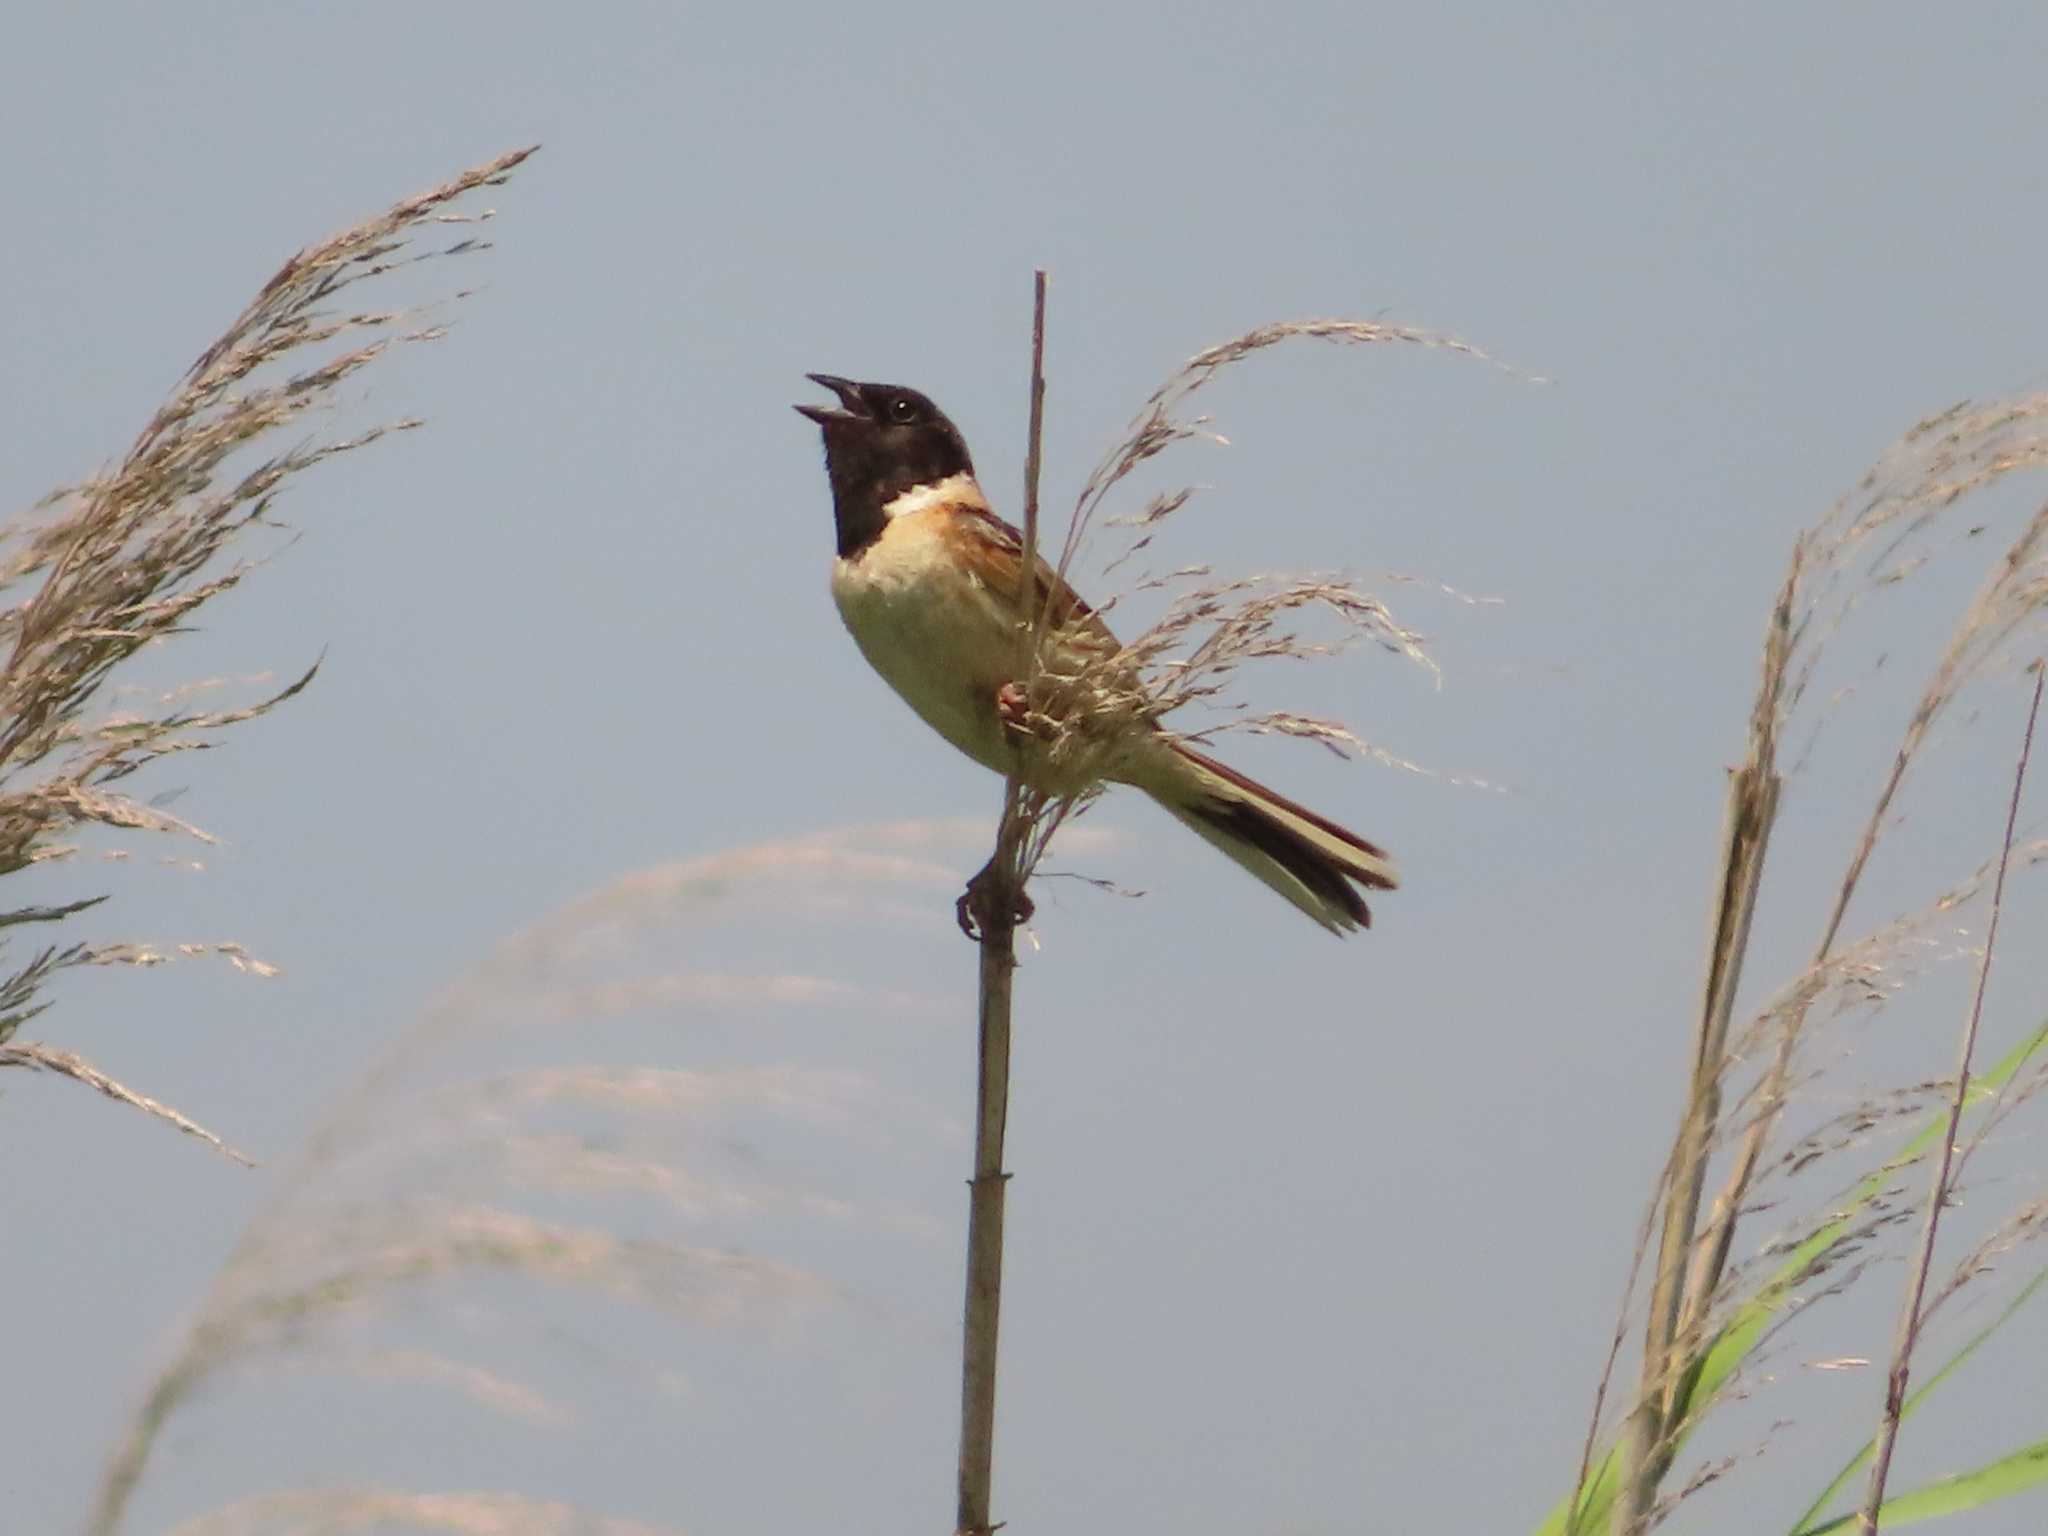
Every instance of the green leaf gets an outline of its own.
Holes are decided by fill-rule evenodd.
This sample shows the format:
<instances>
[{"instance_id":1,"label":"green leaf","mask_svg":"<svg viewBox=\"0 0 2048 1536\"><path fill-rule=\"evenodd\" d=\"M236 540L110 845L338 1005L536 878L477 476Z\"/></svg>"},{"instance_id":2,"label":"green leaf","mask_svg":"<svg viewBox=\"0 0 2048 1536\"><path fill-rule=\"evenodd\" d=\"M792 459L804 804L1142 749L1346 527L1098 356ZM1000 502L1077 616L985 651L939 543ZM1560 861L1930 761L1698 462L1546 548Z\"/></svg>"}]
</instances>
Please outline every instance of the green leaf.
<instances>
[{"instance_id":1,"label":"green leaf","mask_svg":"<svg viewBox=\"0 0 2048 1536\"><path fill-rule=\"evenodd\" d=\"M1921 1403L2048 1282L2048 1268L2044 1268L2018 1292L1994 1320L1967 1341L1931 1376L1907 1397L1901 1409L1901 1420L1911 1416ZM1807 1531L1843 1489L1874 1456L1876 1438L1874 1434L1844 1465L1828 1486L1794 1522L1790 1529L1796 1536Z\"/></svg>"},{"instance_id":2,"label":"green leaf","mask_svg":"<svg viewBox=\"0 0 2048 1536\"><path fill-rule=\"evenodd\" d=\"M1730 1317L1682 1379L1671 1451L1675 1454L1744 1360L1754 1351L1802 1283L1860 1215L1895 1179L1899 1162L1919 1156L1947 1130L1946 1110L1937 1112L1903 1150L1900 1158L1861 1182L1838 1213L1815 1229ZM1616 1449L1610 1445L1598 1458L1585 1486L1568 1495L1536 1530L1539 1536L1603 1536L1617 1489ZM1989 1070L1971 1079L1967 1101L1972 1108L1997 1095L2048 1040L2046 1020Z\"/></svg>"},{"instance_id":3,"label":"green leaf","mask_svg":"<svg viewBox=\"0 0 2048 1536\"><path fill-rule=\"evenodd\" d=\"M1741 1361L1753 1351L1767 1329L1831 1246L1847 1233L1855 1219L1894 1181L1899 1163L1921 1156L1946 1130L1948 1115L1943 1109L1905 1146L1899 1160L1865 1179L1856 1189L1844 1210L1815 1230L1731 1318L1704 1353L1679 1413L1680 1422L1695 1421L1723 1388ZM1971 1079L1967 1101L1972 1107L1996 1095L2048 1039L2048 1022L2043 1023L1986 1073Z\"/></svg>"},{"instance_id":4,"label":"green leaf","mask_svg":"<svg viewBox=\"0 0 2048 1536\"><path fill-rule=\"evenodd\" d=\"M1609 1447L1597 1460L1584 1486L1551 1513L1538 1530L1537 1536L1606 1536L1615 1494L1618 1455L1615 1448Z\"/></svg>"},{"instance_id":5,"label":"green leaf","mask_svg":"<svg viewBox=\"0 0 2048 1536\"><path fill-rule=\"evenodd\" d=\"M1887 1530L1927 1518L1972 1510L2048 1482L2048 1439L2040 1440L1969 1472L1952 1476L1885 1500L1881 1508L1881 1526ZM1796 1536L1828 1536L1855 1527L1859 1515L1851 1513L1799 1531Z\"/></svg>"}]
</instances>

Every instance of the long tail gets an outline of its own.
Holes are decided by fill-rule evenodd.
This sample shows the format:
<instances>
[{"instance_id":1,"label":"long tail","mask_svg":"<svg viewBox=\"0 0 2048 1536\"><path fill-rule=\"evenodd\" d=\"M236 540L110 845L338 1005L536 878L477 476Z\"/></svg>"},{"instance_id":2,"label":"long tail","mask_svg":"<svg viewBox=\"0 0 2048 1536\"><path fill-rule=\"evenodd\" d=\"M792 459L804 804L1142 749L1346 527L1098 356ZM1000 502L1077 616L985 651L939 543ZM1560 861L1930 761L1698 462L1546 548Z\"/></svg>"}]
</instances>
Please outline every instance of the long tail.
<instances>
[{"instance_id":1,"label":"long tail","mask_svg":"<svg viewBox=\"0 0 2048 1536\"><path fill-rule=\"evenodd\" d=\"M1230 768L1183 745L1174 746L1171 772L1145 775L1139 784L1180 821L1327 929L1340 934L1371 925L1371 912L1356 886L1377 890L1393 889L1399 883L1393 863L1381 849Z\"/></svg>"}]
</instances>

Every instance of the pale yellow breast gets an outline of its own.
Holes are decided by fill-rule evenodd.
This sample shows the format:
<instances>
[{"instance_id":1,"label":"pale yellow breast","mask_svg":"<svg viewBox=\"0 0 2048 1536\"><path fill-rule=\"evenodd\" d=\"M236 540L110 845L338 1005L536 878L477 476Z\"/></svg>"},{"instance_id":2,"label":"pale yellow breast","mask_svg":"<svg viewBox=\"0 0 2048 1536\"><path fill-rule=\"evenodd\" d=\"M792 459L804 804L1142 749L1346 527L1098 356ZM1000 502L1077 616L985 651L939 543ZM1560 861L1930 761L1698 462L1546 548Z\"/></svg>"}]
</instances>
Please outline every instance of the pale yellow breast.
<instances>
[{"instance_id":1,"label":"pale yellow breast","mask_svg":"<svg viewBox=\"0 0 2048 1536\"><path fill-rule=\"evenodd\" d=\"M831 588L843 620L866 659L927 724L969 757L998 773L1008 771L1012 759L995 711L995 690L1014 675L1018 659L1019 633L1012 615L986 586L948 556L944 538L945 511L918 511L891 519L878 539L856 557L836 561Z\"/></svg>"}]
</instances>

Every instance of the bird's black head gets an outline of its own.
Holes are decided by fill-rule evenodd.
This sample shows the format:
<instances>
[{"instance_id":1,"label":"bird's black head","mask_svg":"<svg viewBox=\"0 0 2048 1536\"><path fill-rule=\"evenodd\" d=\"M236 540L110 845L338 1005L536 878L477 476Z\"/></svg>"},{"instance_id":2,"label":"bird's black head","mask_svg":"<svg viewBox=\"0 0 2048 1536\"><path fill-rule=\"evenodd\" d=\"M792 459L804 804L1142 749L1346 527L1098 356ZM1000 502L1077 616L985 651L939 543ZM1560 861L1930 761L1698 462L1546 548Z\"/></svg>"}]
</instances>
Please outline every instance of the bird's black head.
<instances>
[{"instance_id":1,"label":"bird's black head","mask_svg":"<svg viewBox=\"0 0 2048 1536\"><path fill-rule=\"evenodd\" d=\"M839 408L799 404L795 409L822 427L826 462L833 495L840 556L855 554L881 532L889 502L907 490L973 471L968 449L958 429L924 394L903 386L857 382L817 372L806 376L838 397Z\"/></svg>"}]
</instances>

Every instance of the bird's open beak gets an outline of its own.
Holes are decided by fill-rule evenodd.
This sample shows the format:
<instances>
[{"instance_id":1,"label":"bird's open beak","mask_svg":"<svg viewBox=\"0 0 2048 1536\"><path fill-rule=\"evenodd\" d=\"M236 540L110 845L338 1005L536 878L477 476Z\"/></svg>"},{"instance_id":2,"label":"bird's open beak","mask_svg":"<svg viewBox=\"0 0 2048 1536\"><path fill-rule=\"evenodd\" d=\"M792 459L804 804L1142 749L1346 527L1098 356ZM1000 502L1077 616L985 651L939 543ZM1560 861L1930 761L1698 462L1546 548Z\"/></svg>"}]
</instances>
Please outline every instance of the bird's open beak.
<instances>
[{"instance_id":1,"label":"bird's open beak","mask_svg":"<svg viewBox=\"0 0 2048 1536\"><path fill-rule=\"evenodd\" d=\"M822 426L871 419L871 413L861 398L855 382L841 377L819 373L809 373L805 377L835 394L842 408L837 410L817 405L800 404L793 407L796 411Z\"/></svg>"}]
</instances>

